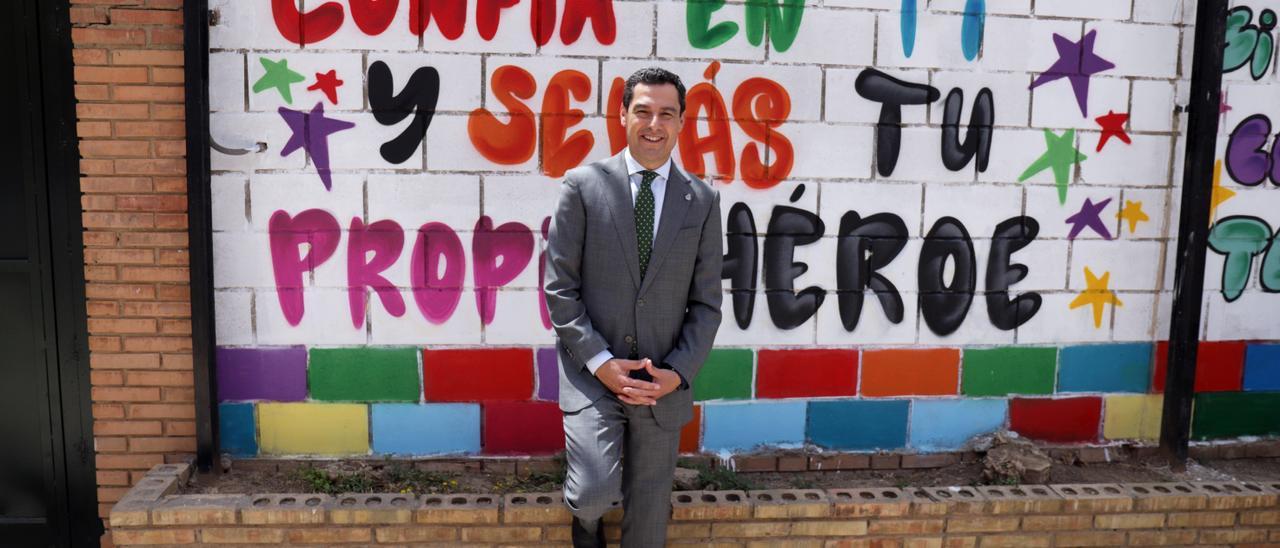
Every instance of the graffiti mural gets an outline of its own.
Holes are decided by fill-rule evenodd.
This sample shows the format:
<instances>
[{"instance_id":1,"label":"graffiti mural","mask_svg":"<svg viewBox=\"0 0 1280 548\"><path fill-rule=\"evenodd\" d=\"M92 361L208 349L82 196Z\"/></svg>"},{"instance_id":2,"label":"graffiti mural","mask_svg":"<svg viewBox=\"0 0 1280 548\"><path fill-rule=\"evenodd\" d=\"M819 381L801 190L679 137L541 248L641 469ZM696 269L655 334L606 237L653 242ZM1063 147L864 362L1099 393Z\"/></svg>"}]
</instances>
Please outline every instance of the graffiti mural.
<instances>
[{"instance_id":1,"label":"graffiti mural","mask_svg":"<svg viewBox=\"0 0 1280 548\"><path fill-rule=\"evenodd\" d=\"M238 455L332 455L539 454L561 448L555 339L540 290L550 217L564 173L626 147L619 119L625 77L643 66L658 64L680 75L687 88L685 122L676 148L677 166L714 184L725 207L724 318L715 349L693 384L700 417L686 427L684 451L737 452L764 445L856 450L954 451L973 435L1008 427L1043 440L1097 443L1152 438L1158 418L1177 226L1187 61L1178 48L1192 39L1183 3L1112 3L1091 10L1071 2L848 0L816 4L798 1L449 0L211 0L210 85L218 374L226 452ZM1272 254L1280 149L1275 143L1274 11L1242 4L1231 11L1226 47L1231 108L1224 106L1206 288L1206 337L1216 341L1280 339L1272 330L1239 319L1280 303L1280 254ZM1217 392L1264 391L1280 366L1280 355L1252 345L1209 367ZM1053 417L1065 406L1092 418L1090 424L1057 425ZM878 421L893 427L872 436L840 421ZM1208 418L1196 436L1212 439L1221 428ZM956 428L932 427L941 416Z\"/></svg>"}]
</instances>

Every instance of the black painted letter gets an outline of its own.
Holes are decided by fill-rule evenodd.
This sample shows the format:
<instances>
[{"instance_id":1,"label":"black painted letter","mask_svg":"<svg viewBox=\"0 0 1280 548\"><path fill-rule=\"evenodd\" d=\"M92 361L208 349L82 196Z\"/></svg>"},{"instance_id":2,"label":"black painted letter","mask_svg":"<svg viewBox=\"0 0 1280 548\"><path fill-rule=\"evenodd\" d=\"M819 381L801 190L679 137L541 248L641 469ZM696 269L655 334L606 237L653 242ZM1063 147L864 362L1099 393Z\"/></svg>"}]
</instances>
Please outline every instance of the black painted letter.
<instances>
[{"instance_id":1,"label":"black painted letter","mask_svg":"<svg viewBox=\"0 0 1280 548\"><path fill-rule=\"evenodd\" d=\"M1042 298L1038 293L1028 292L1009 300L1009 286L1025 278L1029 270L1025 264L1011 263L1011 255L1031 243L1038 235L1038 222L1030 216L1020 216L1005 220L995 228L987 266L985 294L988 316L993 325L1002 330L1011 330L1027 322L1036 314L1042 303Z\"/></svg>"},{"instance_id":2,"label":"black painted letter","mask_svg":"<svg viewBox=\"0 0 1280 548\"><path fill-rule=\"evenodd\" d=\"M943 217L936 222L925 238L922 248L918 267L919 301L922 316L929 328L938 335L947 335L955 331L964 321L973 299L976 285L975 269L976 257L971 239L961 221L951 217ZM945 266L948 260L953 261L953 273L950 285L944 283Z\"/></svg>"},{"instance_id":3,"label":"black painted letter","mask_svg":"<svg viewBox=\"0 0 1280 548\"><path fill-rule=\"evenodd\" d=\"M394 94L393 74L384 62L376 61L369 67L368 78L369 104L377 122L388 126L397 124L413 113L414 118L400 135L383 144L380 150L381 156L390 163L399 164L404 162L411 156L425 136L434 115L439 95L440 83L439 73L432 67L421 67L414 72L399 95Z\"/></svg>"},{"instance_id":4,"label":"black painted letter","mask_svg":"<svg viewBox=\"0 0 1280 548\"><path fill-rule=\"evenodd\" d=\"M882 103L881 112L876 131L877 169L880 176L890 176L894 170L899 156L901 127L901 105L922 105L936 101L941 96L938 90L926 84L914 84L894 78L875 69L867 68L862 71L855 81L855 91L861 96L869 100Z\"/></svg>"},{"instance_id":5,"label":"black painted letter","mask_svg":"<svg viewBox=\"0 0 1280 548\"><path fill-rule=\"evenodd\" d=\"M876 271L892 262L905 246L908 234L906 225L899 216L889 213L879 213L863 219L854 211L848 211L842 217L838 233L836 262L837 272L838 305L842 324L847 331L852 331L856 328L863 307L865 289L869 288L874 291L888 320L896 325L904 319L904 304L899 292L892 282Z\"/></svg>"}]
</instances>

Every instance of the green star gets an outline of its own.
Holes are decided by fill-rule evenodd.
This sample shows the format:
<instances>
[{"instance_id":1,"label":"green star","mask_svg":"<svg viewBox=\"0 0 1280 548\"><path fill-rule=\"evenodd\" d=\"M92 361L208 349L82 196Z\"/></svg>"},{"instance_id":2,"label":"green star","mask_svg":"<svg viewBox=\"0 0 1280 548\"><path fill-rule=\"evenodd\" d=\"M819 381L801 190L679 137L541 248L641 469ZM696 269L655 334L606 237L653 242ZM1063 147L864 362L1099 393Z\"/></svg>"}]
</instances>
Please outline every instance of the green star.
<instances>
[{"instance_id":1,"label":"green star","mask_svg":"<svg viewBox=\"0 0 1280 548\"><path fill-rule=\"evenodd\" d=\"M1020 183L1046 169L1052 169L1057 187L1060 203L1065 203L1067 186L1070 175L1070 168L1075 164L1088 158L1074 146L1074 129L1068 129L1062 136L1058 136L1048 129L1044 129L1047 150L1019 176Z\"/></svg>"},{"instance_id":2,"label":"green star","mask_svg":"<svg viewBox=\"0 0 1280 548\"><path fill-rule=\"evenodd\" d=\"M253 85L253 92L258 93L274 87L288 104L292 104L291 85L305 81L305 77L289 68L285 58L278 61L272 61L264 57L260 57L260 61L265 70L264 75Z\"/></svg>"}]
</instances>

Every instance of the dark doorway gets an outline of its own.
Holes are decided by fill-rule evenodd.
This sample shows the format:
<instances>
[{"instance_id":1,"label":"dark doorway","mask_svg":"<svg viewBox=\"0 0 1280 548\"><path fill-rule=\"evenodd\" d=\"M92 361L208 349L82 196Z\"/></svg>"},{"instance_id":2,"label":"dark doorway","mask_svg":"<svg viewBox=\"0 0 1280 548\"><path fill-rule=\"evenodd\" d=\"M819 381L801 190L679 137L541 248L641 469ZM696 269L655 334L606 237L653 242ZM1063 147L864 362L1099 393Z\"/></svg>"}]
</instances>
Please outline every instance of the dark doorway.
<instances>
[{"instance_id":1,"label":"dark doorway","mask_svg":"<svg viewBox=\"0 0 1280 548\"><path fill-rule=\"evenodd\" d=\"M5 0L0 3L0 106L0 210L0 485L0 544L7 546L97 546L102 524L98 521L91 430L82 247L68 9L66 0Z\"/></svg>"}]
</instances>

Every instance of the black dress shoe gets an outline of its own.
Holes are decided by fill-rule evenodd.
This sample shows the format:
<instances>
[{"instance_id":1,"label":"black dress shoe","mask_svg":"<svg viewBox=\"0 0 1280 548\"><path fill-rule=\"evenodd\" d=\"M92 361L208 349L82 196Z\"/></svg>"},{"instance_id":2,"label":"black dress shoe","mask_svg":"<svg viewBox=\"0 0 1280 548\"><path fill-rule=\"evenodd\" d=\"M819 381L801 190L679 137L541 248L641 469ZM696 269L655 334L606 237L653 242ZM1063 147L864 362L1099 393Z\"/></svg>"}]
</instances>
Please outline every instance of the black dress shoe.
<instances>
[{"instance_id":1,"label":"black dress shoe","mask_svg":"<svg viewBox=\"0 0 1280 548\"><path fill-rule=\"evenodd\" d=\"M604 528L601 518L596 520L594 535L588 532L581 521L575 516L572 522L572 540L574 548L606 548Z\"/></svg>"}]
</instances>

